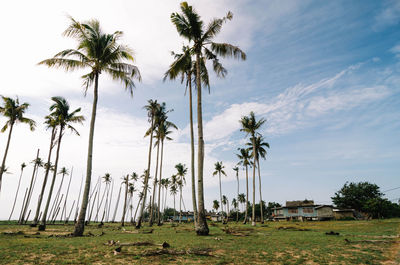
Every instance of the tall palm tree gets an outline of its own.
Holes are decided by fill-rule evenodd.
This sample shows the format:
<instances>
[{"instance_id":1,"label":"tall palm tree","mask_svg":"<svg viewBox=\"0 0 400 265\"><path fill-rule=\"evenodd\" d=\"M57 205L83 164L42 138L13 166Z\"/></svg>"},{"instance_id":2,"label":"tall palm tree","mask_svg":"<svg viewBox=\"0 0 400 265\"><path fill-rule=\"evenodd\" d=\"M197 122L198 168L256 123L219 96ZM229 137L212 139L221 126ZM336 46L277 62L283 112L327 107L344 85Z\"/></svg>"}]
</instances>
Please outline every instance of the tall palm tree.
<instances>
[{"instance_id":1,"label":"tall palm tree","mask_svg":"<svg viewBox=\"0 0 400 265\"><path fill-rule=\"evenodd\" d=\"M254 155L256 152L255 141L257 132L266 121L263 117L258 122L256 119L254 112L250 112L249 116L243 116L240 121L240 124L242 128L240 130L246 133L246 136L251 134L252 147L252 151ZM255 217L255 168L257 165L256 161L256 157L257 156L253 155L253 195L252 216L252 226L256 226Z\"/></svg>"},{"instance_id":2,"label":"tall palm tree","mask_svg":"<svg viewBox=\"0 0 400 265\"><path fill-rule=\"evenodd\" d=\"M164 181L163 185L162 183L164 190L165 194L164 195L163 210L162 208L163 217L164 215L164 213L166 205L167 198L168 192L168 188L171 182L168 178L163 179ZM162 218L164 219L164 217Z\"/></svg>"},{"instance_id":3,"label":"tall palm tree","mask_svg":"<svg viewBox=\"0 0 400 265\"><path fill-rule=\"evenodd\" d=\"M199 235L208 235L209 231L206 220L205 214L204 195L203 178L204 156L203 124L202 119L202 108L201 69L202 61L208 60L212 60L214 71L220 76L225 76L227 72L220 63L218 56L227 57L234 57L240 59L245 60L246 56L237 46L225 43L217 43L212 41L220 31L223 24L228 20L232 19L232 15L229 11L227 16L221 19L214 19L205 27L203 22L195 10L185 2L182 2L180 6L182 13L171 13L171 20L178 32L178 34L190 42L190 52L196 55L196 76L197 98L198 139L198 213L199 217L196 232Z\"/></svg>"},{"instance_id":4,"label":"tall palm tree","mask_svg":"<svg viewBox=\"0 0 400 265\"><path fill-rule=\"evenodd\" d=\"M229 202L228 198L224 195L222 197L222 202L224 206L225 204L226 208L225 208L226 210L226 222L228 221L229 215Z\"/></svg>"},{"instance_id":5,"label":"tall palm tree","mask_svg":"<svg viewBox=\"0 0 400 265\"><path fill-rule=\"evenodd\" d=\"M256 137L255 135L255 139L250 139L250 142L246 144L251 148L252 148L254 143L254 145L255 153L250 154L253 156L255 155L255 160L257 164L258 173L259 179L259 187L260 201L261 217L261 221L262 225L264 223L263 210L262 203L263 203L262 199L261 184L260 165L259 160L260 157L266 160L266 156L267 152L265 148L270 148L269 143L265 142L264 143L264 139L261 135L257 135Z\"/></svg>"},{"instance_id":6,"label":"tall palm tree","mask_svg":"<svg viewBox=\"0 0 400 265\"><path fill-rule=\"evenodd\" d=\"M172 196L173 194L174 208L174 212L173 221L175 221L176 212L176 208L175 197L178 192L178 179L176 175L174 175L171 177L171 181L170 190Z\"/></svg>"},{"instance_id":7,"label":"tall palm tree","mask_svg":"<svg viewBox=\"0 0 400 265\"><path fill-rule=\"evenodd\" d=\"M197 225L197 208L196 195L195 172L195 161L194 132L193 124L192 89L193 78L192 77L196 75L196 67L195 63L192 59L192 55L188 46L183 46L181 55L173 52L171 53L175 60L170 66L164 76L164 82L168 77L170 80L174 80L180 76L181 83L185 82L185 88L186 86L185 95L188 89L189 95L189 114L190 126L191 148L191 170L192 192L192 199L193 207L195 228ZM201 69L204 69L201 73L202 81L205 86L209 88L209 82L207 70L205 66L204 61L201 61Z\"/></svg>"},{"instance_id":8,"label":"tall palm tree","mask_svg":"<svg viewBox=\"0 0 400 265\"><path fill-rule=\"evenodd\" d=\"M236 173L237 185L237 197L239 194L239 167L236 166L232 168Z\"/></svg>"},{"instance_id":9,"label":"tall palm tree","mask_svg":"<svg viewBox=\"0 0 400 265\"><path fill-rule=\"evenodd\" d=\"M178 129L176 125L166 119L169 118L165 115L164 119L160 119L160 123L157 128L156 134L158 137L156 144L159 145L161 141L161 154L160 165L159 180L160 184L158 190L158 202L157 221L158 225L161 225L160 212L160 203L162 172L163 159L164 147L164 141L167 140L172 140L172 138L168 136L168 135L172 133L172 131L168 129L171 128Z\"/></svg>"},{"instance_id":10,"label":"tall palm tree","mask_svg":"<svg viewBox=\"0 0 400 265\"><path fill-rule=\"evenodd\" d=\"M219 183L220 197L220 203L222 211L223 211L222 195L221 178L221 174L226 176L226 174L224 170L224 165L223 167L222 161L220 162L216 162L214 166L215 166L215 171L213 172L213 176L218 175L219 179Z\"/></svg>"},{"instance_id":11,"label":"tall palm tree","mask_svg":"<svg viewBox=\"0 0 400 265\"><path fill-rule=\"evenodd\" d=\"M121 226L124 226L125 224L125 218L127 206L127 199L129 188L129 175L125 175L127 176L123 177L123 182L122 182L125 186L125 194L124 201L123 212L121 222Z\"/></svg>"},{"instance_id":12,"label":"tall palm tree","mask_svg":"<svg viewBox=\"0 0 400 265\"><path fill-rule=\"evenodd\" d=\"M250 158L251 158L249 150L244 148L238 148L239 152L240 153L235 155L239 158L239 160L238 164L244 167L246 172L246 198L244 199L246 203L247 204L247 203L249 199L249 194L248 175L248 167L252 165L251 164ZM248 214L247 206L246 204L245 210L245 215L244 219L243 224L247 224Z\"/></svg>"},{"instance_id":13,"label":"tall palm tree","mask_svg":"<svg viewBox=\"0 0 400 265\"><path fill-rule=\"evenodd\" d=\"M3 100L4 106L0 106L0 112L7 120L5 124L1 129L1 132L5 132L9 128L9 132L5 151L3 157L2 163L0 169L0 193L1 191L2 181L2 177L6 167L6 160L8 152L11 139L12 132L15 124L20 123L25 123L29 125L32 132L35 129L36 123L31 119L25 117L24 115L30 104L26 103L20 104L18 98L14 99L7 97L1 96Z\"/></svg>"},{"instance_id":14,"label":"tall palm tree","mask_svg":"<svg viewBox=\"0 0 400 265\"><path fill-rule=\"evenodd\" d=\"M67 71L71 71L85 68L89 68L90 72L82 76L86 94L89 87L93 85L94 91L93 102L89 134L88 154L85 186L78 220L75 226L74 236L79 236L83 235L86 212L90 190L90 186L92 171L93 143L98 96L98 89L99 77L101 73L107 73L115 80L121 81L129 92L133 95L134 84L133 79L141 80L140 72L136 66L127 62L134 62L134 58L131 50L127 46L119 44L119 40L123 34L120 30L110 34L104 33L100 27L99 21L93 20L81 23L70 17L71 22L68 28L64 32L65 36L75 38L78 42L77 49L69 49L59 52L52 58L43 61L39 63L52 67L63 68Z\"/></svg>"},{"instance_id":15,"label":"tall palm tree","mask_svg":"<svg viewBox=\"0 0 400 265\"><path fill-rule=\"evenodd\" d=\"M8 220L9 222L11 218L14 210L18 194L20 186L22 176L24 168L27 166L25 165L27 164L23 163L21 165L21 171L18 183L17 190L15 196L13 206Z\"/></svg>"},{"instance_id":16,"label":"tall palm tree","mask_svg":"<svg viewBox=\"0 0 400 265\"><path fill-rule=\"evenodd\" d=\"M65 131L65 129L69 129L73 133L79 136L78 131L70 124L77 123L82 124L85 119L82 115L78 115L82 108L75 109L74 111L70 111L70 106L66 100L62 97L51 97L52 101L54 102L50 107L51 115L55 120L58 127L58 135L56 155L54 166L53 176L46 204L45 209L42 215L41 225L39 227L39 231L44 231L46 227L47 214L50 203L55 181L56 180L57 170L60 153L61 141Z\"/></svg>"},{"instance_id":17,"label":"tall palm tree","mask_svg":"<svg viewBox=\"0 0 400 265\"><path fill-rule=\"evenodd\" d=\"M148 164L145 176L143 190L143 197L141 206L137 223L136 224L136 228L140 228L141 226L142 221L146 203L147 191L148 187L148 183L150 172L151 160L151 156L153 137L153 133L155 128L155 124L157 124L157 113L159 113L161 108L165 108L165 103L164 103L160 105L157 101L158 100L148 100L148 105L144 106L144 107L147 111L148 120L150 123L150 127L149 134L146 132L145 136L150 134L150 140L148 158Z\"/></svg>"},{"instance_id":18,"label":"tall palm tree","mask_svg":"<svg viewBox=\"0 0 400 265\"><path fill-rule=\"evenodd\" d=\"M187 168L184 164L178 163L180 164L175 165L175 167L177 171L176 175L178 178L177 182L176 182L179 188L180 194L180 212L179 223L181 223L181 214L182 216L181 206L183 197L182 196L182 188L185 183L186 183L185 178L185 176L187 172Z\"/></svg>"},{"instance_id":19,"label":"tall palm tree","mask_svg":"<svg viewBox=\"0 0 400 265\"><path fill-rule=\"evenodd\" d=\"M43 180L42 187L39 197L35 215L33 222L33 226L36 226L39 220L40 208L42 203L45 190L50 169L52 151L55 145L55 140L57 132L57 120L53 117L51 115L47 115L45 118L46 129L51 129L50 145L49 149L47 162L45 165L45 175Z\"/></svg>"},{"instance_id":20,"label":"tall palm tree","mask_svg":"<svg viewBox=\"0 0 400 265\"><path fill-rule=\"evenodd\" d=\"M220 206L219 202L217 201L219 200L214 200L213 203L213 210L214 208L217 212Z\"/></svg>"},{"instance_id":21,"label":"tall palm tree","mask_svg":"<svg viewBox=\"0 0 400 265\"><path fill-rule=\"evenodd\" d=\"M105 216L108 208L108 201L110 186L110 184L112 180L110 173L106 173L103 177L104 183L106 184L106 188L105 189L104 194L107 193L106 197L105 206L103 212L102 219L101 217L101 222L103 222Z\"/></svg>"},{"instance_id":22,"label":"tall palm tree","mask_svg":"<svg viewBox=\"0 0 400 265\"><path fill-rule=\"evenodd\" d=\"M232 205L234 208L236 212L236 221L237 223L239 218L238 213L239 215L238 206L238 202L235 197L234 199L233 197L232 201Z\"/></svg>"},{"instance_id":23,"label":"tall palm tree","mask_svg":"<svg viewBox=\"0 0 400 265\"><path fill-rule=\"evenodd\" d=\"M240 193L238 196L238 202L243 205L246 203L246 197L244 193ZM246 208L247 210L247 207Z\"/></svg>"}]
</instances>

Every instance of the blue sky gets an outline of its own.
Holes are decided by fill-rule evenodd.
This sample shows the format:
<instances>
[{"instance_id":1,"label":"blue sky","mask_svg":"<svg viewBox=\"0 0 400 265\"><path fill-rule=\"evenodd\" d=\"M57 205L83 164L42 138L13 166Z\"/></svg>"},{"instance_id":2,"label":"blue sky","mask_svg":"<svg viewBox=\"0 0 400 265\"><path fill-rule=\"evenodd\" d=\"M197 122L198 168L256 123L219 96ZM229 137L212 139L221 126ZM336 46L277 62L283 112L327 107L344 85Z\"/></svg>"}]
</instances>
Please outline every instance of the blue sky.
<instances>
[{"instance_id":1,"label":"blue sky","mask_svg":"<svg viewBox=\"0 0 400 265\"><path fill-rule=\"evenodd\" d=\"M206 205L210 210L212 201L218 198L218 181L212 176L213 162L224 161L228 175L223 181L223 192L230 200L235 196L236 184L232 168L237 161L235 153L245 142L243 133L239 132L239 118L252 110L260 117L267 118L267 123L261 131L271 146L267 159L261 163L264 200L283 203L287 200L312 199L320 203L330 203L330 197L347 181L368 181L376 183L384 190L399 187L400 151L400 73L400 3L394 1L197 1L194 5L206 21L215 16L221 17L230 9L234 14L233 20L225 25L218 40L239 45L247 54L247 61L222 60L229 73L225 79L211 78L211 94L203 93L206 152L205 176L206 180ZM14 29L5 29L13 42L0 44L12 54L20 49L25 57L18 57L10 66L26 68L26 78L22 78L3 63L0 70L6 75L2 82L1 94L19 97L32 104L30 113L40 123L50 103L49 97L60 94L70 100L73 107L82 107L86 117L90 115L91 93L84 99L78 73L71 74L34 65L39 61L73 45L74 41L63 38L61 34L68 24L65 14L69 14L80 20L98 18L106 31L123 30L125 34L124 42L136 51L137 65L143 73L143 83L137 83L134 97L130 98L120 85L102 76L100 87L99 115L95 134L94 179L108 171L118 182L121 176L133 170L142 172L145 166L148 140L142 137L148 125L143 107L148 99L158 99L174 110L169 117L181 128L166 147L166 159L164 171L167 177L174 172L173 166L180 161L189 165L188 100L184 95L184 87L177 82L162 82L162 76L171 61L169 50L179 51L182 42L169 20L170 13L178 10L179 1L168 1L149 3L117 1L113 7L102 1L93 9L87 0L80 9L70 5L40 1L30 8L35 12L23 11L19 13L18 5L9 3L1 15L0 22L18 21ZM20 125L14 136L8 161L12 174L6 176L5 184L11 188L2 192L0 199L10 201L15 190L19 163L33 159L37 147L46 155L48 133L41 127L33 134ZM88 122L81 129L81 137L66 135L60 163L69 167L74 166L77 186L85 169ZM190 205L190 178L184 194L186 207ZM21 38L21 30L33 39L32 45L27 45ZM400 198L399 189L386 193L389 199ZM244 193L244 174L241 170L240 187ZM1 134L0 145L5 146L6 134ZM72 193L77 193L80 187L74 187Z\"/></svg>"}]
</instances>

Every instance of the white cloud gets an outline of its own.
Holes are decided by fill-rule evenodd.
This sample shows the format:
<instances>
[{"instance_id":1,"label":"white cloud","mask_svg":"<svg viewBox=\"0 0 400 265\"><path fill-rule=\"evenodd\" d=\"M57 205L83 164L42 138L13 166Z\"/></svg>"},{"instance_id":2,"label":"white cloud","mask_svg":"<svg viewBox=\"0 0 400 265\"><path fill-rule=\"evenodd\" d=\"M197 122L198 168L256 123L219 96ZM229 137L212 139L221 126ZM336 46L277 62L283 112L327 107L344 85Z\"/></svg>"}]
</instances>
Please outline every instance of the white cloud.
<instances>
[{"instance_id":1,"label":"white cloud","mask_svg":"<svg viewBox=\"0 0 400 265\"><path fill-rule=\"evenodd\" d=\"M392 0L388 1L383 1L384 5L383 9L375 16L373 27L372 25L373 30L378 31L382 30L387 27L390 26L397 25L400 20L400 2L395 0Z\"/></svg>"}]
</instances>

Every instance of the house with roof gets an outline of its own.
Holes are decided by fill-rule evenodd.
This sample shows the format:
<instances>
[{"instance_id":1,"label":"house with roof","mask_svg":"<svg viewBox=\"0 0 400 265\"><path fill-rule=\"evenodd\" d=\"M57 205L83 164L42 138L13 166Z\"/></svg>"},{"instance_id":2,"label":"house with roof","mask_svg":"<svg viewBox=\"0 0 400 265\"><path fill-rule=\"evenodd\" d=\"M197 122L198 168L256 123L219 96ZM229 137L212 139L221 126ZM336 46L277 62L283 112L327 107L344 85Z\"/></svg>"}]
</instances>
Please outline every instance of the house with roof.
<instances>
[{"instance_id":1,"label":"house with roof","mask_svg":"<svg viewBox=\"0 0 400 265\"><path fill-rule=\"evenodd\" d=\"M316 205L313 200L304 200L302 201L286 201L286 205L281 207L277 207L273 209L273 218L275 221L286 220L298 220L302 221L309 220L329 220L334 219L333 205Z\"/></svg>"}]
</instances>

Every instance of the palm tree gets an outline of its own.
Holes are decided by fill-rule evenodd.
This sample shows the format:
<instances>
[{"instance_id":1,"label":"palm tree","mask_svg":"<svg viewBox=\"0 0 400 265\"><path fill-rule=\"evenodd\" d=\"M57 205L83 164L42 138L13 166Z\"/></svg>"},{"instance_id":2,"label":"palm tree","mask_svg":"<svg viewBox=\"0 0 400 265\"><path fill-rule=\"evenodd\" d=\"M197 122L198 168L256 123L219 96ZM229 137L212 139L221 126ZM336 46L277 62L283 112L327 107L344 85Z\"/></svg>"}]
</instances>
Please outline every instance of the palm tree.
<instances>
[{"instance_id":1,"label":"palm tree","mask_svg":"<svg viewBox=\"0 0 400 265\"><path fill-rule=\"evenodd\" d=\"M52 128L51 129L51 133L50 144L47 162L45 165L45 175L43 181L42 188L39 197L36 211L35 216L33 222L33 226L36 226L38 222L40 210L45 190L47 183L48 176L50 171L51 157L52 151L55 145L55 140L57 132L57 121L51 115L47 115L45 118L46 129Z\"/></svg>"},{"instance_id":2,"label":"palm tree","mask_svg":"<svg viewBox=\"0 0 400 265\"><path fill-rule=\"evenodd\" d=\"M134 184L135 183L129 183L129 187L128 191L129 195L129 199L128 201L130 202L129 209L131 213L131 223L133 223L133 218L132 213L133 207L132 203L133 199L133 195L136 190Z\"/></svg>"},{"instance_id":3,"label":"palm tree","mask_svg":"<svg viewBox=\"0 0 400 265\"><path fill-rule=\"evenodd\" d=\"M4 132L10 127L5 151L0 169L0 193L1 191L2 181L2 177L6 167L6 160L9 148L12 133L15 123L25 123L29 125L32 132L35 129L36 123L31 119L24 117L24 115L30 104L26 103L20 104L18 97L15 100L11 98L7 97L1 96L4 102L4 106L0 106L0 113L7 119L8 119L4 126L2 127L1 132Z\"/></svg>"},{"instance_id":4,"label":"palm tree","mask_svg":"<svg viewBox=\"0 0 400 265\"><path fill-rule=\"evenodd\" d=\"M156 144L159 145L161 140L161 155L160 164L159 181L161 184L162 176L163 155L164 151L164 140L172 140L172 138L167 136L173 132L168 129L171 128L178 129L176 125L173 123L167 120L168 116L164 115L164 118L161 119L156 131L157 139ZM158 225L161 225L160 213L160 209L158 209L157 213L157 219ZM158 194L158 208L160 207L160 201L161 185L159 185Z\"/></svg>"},{"instance_id":5,"label":"palm tree","mask_svg":"<svg viewBox=\"0 0 400 265\"><path fill-rule=\"evenodd\" d=\"M246 197L244 193L242 193L238 195L238 202L243 205L245 202L246 204ZM246 210L247 212L247 208L246 206Z\"/></svg>"},{"instance_id":6,"label":"palm tree","mask_svg":"<svg viewBox=\"0 0 400 265\"><path fill-rule=\"evenodd\" d=\"M185 95L188 88L189 94L189 112L190 126L191 148L191 169L192 191L192 199L193 207L195 228L197 225L197 206L196 197L195 174L195 157L194 136L193 119L192 96L192 76L196 74L196 67L195 63L192 59L192 55L188 46L183 46L182 50L182 54L171 53L175 60L170 66L164 76L164 81L168 78L171 80L175 80L180 75L181 83L185 82L185 88L186 86ZM204 85L209 87L209 82L207 70L205 66L204 61L201 62L201 67L204 71L201 72L202 76L202 81Z\"/></svg>"},{"instance_id":7,"label":"palm tree","mask_svg":"<svg viewBox=\"0 0 400 265\"><path fill-rule=\"evenodd\" d=\"M219 179L219 183L220 197L220 203L222 211L223 211L223 209L222 204L223 206L222 200L222 196L221 179L221 174L225 175L226 177L226 174L223 169L224 169L224 166L222 165L222 161L220 162L216 162L214 166L215 166L215 171L213 172L213 176L218 175Z\"/></svg>"},{"instance_id":8,"label":"palm tree","mask_svg":"<svg viewBox=\"0 0 400 265\"><path fill-rule=\"evenodd\" d=\"M240 121L241 127L242 127L240 130L246 133L246 136L250 134L251 135L252 147L252 151L254 155L256 152L255 145L254 140L255 142L255 137L257 132L266 121L266 120L262 118L258 121L256 119L254 112L250 112L249 116L243 116ZM252 226L256 226L255 219L255 168L257 165L256 161L256 157L257 156L253 155L253 195L252 216Z\"/></svg>"},{"instance_id":9,"label":"palm tree","mask_svg":"<svg viewBox=\"0 0 400 265\"><path fill-rule=\"evenodd\" d=\"M106 187L104 193L104 195L107 191L106 201L105 202L105 206L104 208L102 217L101 222L103 222L105 216L108 208L108 201L110 186L110 184L112 180L110 173L106 173L103 177L104 183L105 181Z\"/></svg>"},{"instance_id":10,"label":"palm tree","mask_svg":"<svg viewBox=\"0 0 400 265\"><path fill-rule=\"evenodd\" d=\"M163 181L162 185L164 189L165 194L164 195L163 209L162 210L163 216L164 214L166 203L168 192L168 188L171 182L170 181L168 178L164 178L166 179L162 179Z\"/></svg>"},{"instance_id":11,"label":"palm tree","mask_svg":"<svg viewBox=\"0 0 400 265\"><path fill-rule=\"evenodd\" d=\"M121 81L129 92L133 95L134 84L133 79L141 80L140 72L137 67L125 61L135 62L131 51L127 46L117 43L123 34L120 30L110 34L104 33L100 27L99 21L93 20L81 23L70 17L71 23L68 28L63 32L65 36L75 38L78 42L77 49L68 49L60 52L52 58L43 61L39 63L52 67L63 68L67 71L71 71L85 68L89 68L90 72L81 77L84 79L85 95L89 87L93 85L94 91L89 137L87 167L85 186L79 218L75 226L74 236L83 236L85 218L90 190L90 186L92 171L93 141L98 97L98 89L99 77L101 73L107 73L115 80Z\"/></svg>"},{"instance_id":12,"label":"palm tree","mask_svg":"<svg viewBox=\"0 0 400 265\"><path fill-rule=\"evenodd\" d=\"M249 150L244 148L238 148L239 152L240 153L235 155L239 158L239 160L238 164L244 167L246 172L246 198L244 199L242 199L246 202L248 202L249 196L248 177L248 167L251 166L250 155ZM247 222L248 214L247 205L245 208L245 215L244 219L243 224L246 224Z\"/></svg>"},{"instance_id":13,"label":"palm tree","mask_svg":"<svg viewBox=\"0 0 400 265\"><path fill-rule=\"evenodd\" d=\"M179 223L181 223L181 217L182 213L181 209L182 199L182 188L185 183L186 183L185 178L185 176L187 172L187 168L184 164L178 163L180 164L175 165L177 172L176 176L180 178L176 181L176 182L179 188L180 194L180 212Z\"/></svg>"},{"instance_id":14,"label":"palm tree","mask_svg":"<svg viewBox=\"0 0 400 265\"><path fill-rule=\"evenodd\" d=\"M66 167L62 167L58 173L62 175L61 181L57 192L50 211L50 215L48 216L54 216L57 211L57 207L59 200L61 191L63 184L63 180L64 182L65 175L69 175L68 169Z\"/></svg>"},{"instance_id":15,"label":"palm tree","mask_svg":"<svg viewBox=\"0 0 400 265\"><path fill-rule=\"evenodd\" d=\"M214 200L213 203L213 210L214 208L217 212L220 206L218 200Z\"/></svg>"},{"instance_id":16,"label":"palm tree","mask_svg":"<svg viewBox=\"0 0 400 265\"><path fill-rule=\"evenodd\" d=\"M182 2L180 6L182 14L176 13L171 13L171 20L178 32L178 34L189 41L195 43L189 48L191 53L195 54L196 58L196 76L197 98L198 139L198 212L199 218L196 229L197 235L208 235L209 231L206 220L205 213L204 197L203 178L204 156L203 124L202 119L202 108L201 69L202 61L208 60L212 60L214 71L220 76L225 76L227 72L223 67L219 61L218 56L240 58L245 61L246 55L238 47L225 43L217 43L212 41L219 32L226 20L232 19L232 14L229 12L227 16L221 19L213 19L209 25L205 27L200 17L194 9L185 2Z\"/></svg>"},{"instance_id":17,"label":"palm tree","mask_svg":"<svg viewBox=\"0 0 400 265\"><path fill-rule=\"evenodd\" d=\"M260 204L261 214L261 221L262 225L264 223L262 202L263 204L262 198L261 185L260 166L259 159L260 157L264 159L266 159L267 150L263 147L270 148L269 143L265 142L264 143L264 139L261 135L257 135L254 139L250 139L250 142L246 144L251 147L248 148L252 148L254 143L255 151L254 155L253 153L250 155L254 156L255 153L255 158L255 159L258 170L259 182Z\"/></svg>"},{"instance_id":18,"label":"palm tree","mask_svg":"<svg viewBox=\"0 0 400 265\"><path fill-rule=\"evenodd\" d=\"M178 179L176 175L172 175L171 179L170 190L171 194L173 195L174 207L174 212L173 221L175 221L176 211L175 197L178 191Z\"/></svg>"},{"instance_id":19,"label":"palm tree","mask_svg":"<svg viewBox=\"0 0 400 265\"><path fill-rule=\"evenodd\" d=\"M237 197L239 194L239 167L236 166L232 168L236 173L237 185ZM237 218L238 220L238 215Z\"/></svg>"},{"instance_id":20,"label":"palm tree","mask_svg":"<svg viewBox=\"0 0 400 265\"><path fill-rule=\"evenodd\" d=\"M152 101L154 100L148 100L148 105L144 106L144 107L147 111L148 120L151 124L149 133L146 132L145 136L150 134L150 140L148 158L148 163L147 170L145 176L143 190L143 197L140 211L138 219L136 226L136 228L140 228L143 216L146 203L147 192L148 186L148 182L150 173L151 159L152 144L153 138L153 132L157 123L156 118L157 120L157 113L159 113L161 108L165 108L165 104L164 102L161 106L157 101L158 100Z\"/></svg>"},{"instance_id":21,"label":"palm tree","mask_svg":"<svg viewBox=\"0 0 400 265\"><path fill-rule=\"evenodd\" d=\"M127 199L129 188L129 175L125 175L127 176L123 177L123 182L122 182L125 186L125 194L124 201L123 212L121 222L121 226L124 226L126 212L127 204Z\"/></svg>"},{"instance_id":22,"label":"palm tree","mask_svg":"<svg viewBox=\"0 0 400 265\"><path fill-rule=\"evenodd\" d=\"M239 214L238 207L238 203L235 197L234 199L233 197L232 201L232 205L234 208L236 212L236 222L238 222L238 217L239 219L238 212Z\"/></svg>"},{"instance_id":23,"label":"palm tree","mask_svg":"<svg viewBox=\"0 0 400 265\"><path fill-rule=\"evenodd\" d=\"M27 164L23 163L21 165L21 171L19 179L16 193L13 205L8 221L10 221L11 218L14 210L18 194L20 186L22 176L24 168L27 166L25 165Z\"/></svg>"},{"instance_id":24,"label":"palm tree","mask_svg":"<svg viewBox=\"0 0 400 265\"><path fill-rule=\"evenodd\" d=\"M224 195L222 197L222 202L224 206L225 204L226 208L226 222L228 221L229 215L229 202L228 198Z\"/></svg>"},{"instance_id":25,"label":"palm tree","mask_svg":"<svg viewBox=\"0 0 400 265\"><path fill-rule=\"evenodd\" d=\"M55 119L56 123L59 128L57 144L56 156L54 166L53 176L46 205L42 217L41 225L39 227L39 231L44 231L46 226L46 222L47 214L50 203L55 181L56 180L57 170L60 152L61 142L65 129L69 129L72 132L79 136L78 131L70 124L77 123L82 124L85 119L84 117L77 114L81 111L81 107L71 112L70 110L70 106L66 100L62 97L53 97L51 98L54 103L50 106L51 116Z\"/></svg>"}]
</instances>

